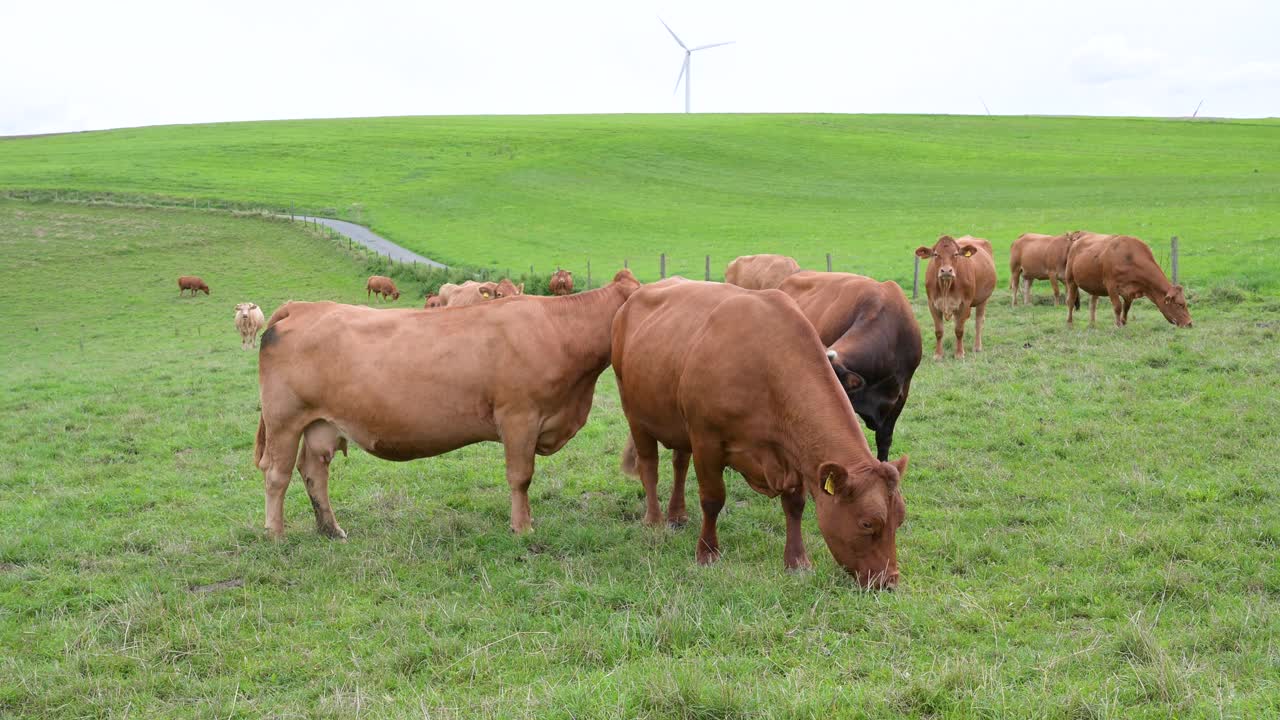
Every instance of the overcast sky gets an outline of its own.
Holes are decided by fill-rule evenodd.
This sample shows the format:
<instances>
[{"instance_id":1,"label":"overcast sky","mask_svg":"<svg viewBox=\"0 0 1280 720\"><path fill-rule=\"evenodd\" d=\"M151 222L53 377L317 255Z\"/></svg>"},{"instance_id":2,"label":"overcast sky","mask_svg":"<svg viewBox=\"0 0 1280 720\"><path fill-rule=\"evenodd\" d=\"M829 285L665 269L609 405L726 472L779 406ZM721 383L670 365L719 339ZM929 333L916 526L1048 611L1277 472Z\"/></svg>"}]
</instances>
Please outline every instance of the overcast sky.
<instances>
[{"instance_id":1,"label":"overcast sky","mask_svg":"<svg viewBox=\"0 0 1280 720\"><path fill-rule=\"evenodd\" d=\"M352 0L348 2L128 0L0 0L0 136L156 124L265 119L386 115L682 112L683 93L672 93L684 54L657 19L662 16L689 46L734 40L736 44L693 54L694 112L984 113L983 100L993 114L1190 115L1203 98L1202 115L1240 117L1280 116L1280 1L1239 0L1132 2L1126 0L830 2L535 0L502 3L485 0Z\"/></svg>"}]
</instances>

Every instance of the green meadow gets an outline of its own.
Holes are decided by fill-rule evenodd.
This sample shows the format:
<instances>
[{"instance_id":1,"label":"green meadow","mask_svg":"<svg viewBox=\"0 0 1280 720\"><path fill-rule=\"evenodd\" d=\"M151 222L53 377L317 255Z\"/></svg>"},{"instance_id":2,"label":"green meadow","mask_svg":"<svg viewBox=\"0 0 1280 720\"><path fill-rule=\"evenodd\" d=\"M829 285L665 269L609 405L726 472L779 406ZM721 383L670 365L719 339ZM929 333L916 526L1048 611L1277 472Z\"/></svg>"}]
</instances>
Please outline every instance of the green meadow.
<instances>
[{"instance_id":1,"label":"green meadow","mask_svg":"<svg viewBox=\"0 0 1280 720\"><path fill-rule=\"evenodd\" d=\"M836 269L910 282L914 249L942 233L983 235L1001 252L1023 231L1058 233L1078 229L1138 235L1167 259L1170 236L1180 236L1182 277L1191 285L1223 283L1251 292L1280 290L1280 122L1018 117L779 115L680 115L672 116L418 117L173 126L0 140L0 189L83 195L93 193L182 204L269 207L351 218L430 258L518 273L564 266L583 279L588 261L597 280L628 261L643 279L657 279L660 252L668 255L668 272L701 278L709 255L714 279L736 255L765 251L791 253L806 267L823 268L828 252Z\"/></svg>"},{"instance_id":2,"label":"green meadow","mask_svg":"<svg viewBox=\"0 0 1280 720\"><path fill-rule=\"evenodd\" d=\"M469 239L545 264L547 247L641 249L642 217L684 218L671 241L763 250L744 230L756 222L761 238L855 239L914 246L921 238L855 230L852 217L909 218L922 235L988 216L1006 241L1018 223L1070 224L1074 200L1111 226L1125 216L1111 192L1131 184L1130 206L1154 228L1235 227L1213 240L1231 262L1189 252L1184 264L1196 328L1177 332L1143 301L1126 327L1065 328L1063 310L1044 303L1010 310L1003 288L989 309L985 353L922 364L898 430L894 453L908 453L907 519L897 538L904 583L897 592L863 593L840 573L808 512L804 532L815 569L784 572L782 510L731 475L720 531L724 559L706 569L693 563L697 519L683 530L643 528L641 488L616 468L627 431L611 373L601 377L590 422L557 456L540 458L531 491L535 532L511 535L500 445L476 445L439 458L392 464L357 451L335 461L330 493L348 542L319 537L300 480L289 489L285 541L264 538L262 478L250 460L257 421L256 354L240 350L231 309L251 299L269 312L288 298L363 302L365 267L338 246L293 224L213 212L0 201L0 294L6 318L0 377L0 716L31 718L757 718L1259 718L1280 716L1280 399L1280 301L1268 289L1276 272L1259 187L1276 181L1275 156L1244 173L1244 147L1275 127L1114 121L1132 141L1157 148L1154 129L1180 133L1203 154L1168 154L1165 164L1212 176L1205 188L1141 165L1113 164L1105 193L1081 178L984 190L971 184L996 172L995 156L946 155L937 175L923 175L924 138L899 157L916 169L921 196L876 185L890 156L842 170L821 143L873 142L830 118L709 119L743 136L753 124L815 138L803 160L821 165L802 188L800 164L763 140L738 147L736 162L790 161L791 185L725 169L722 181L760 189L758 197L717 195L711 167L733 155L689 138L685 160L637 159L632 177L590 181L600 166L558 165L537 176L532 159L555 145L537 133L507 132L514 157L482 154L480 136L500 137L498 120L461 121L468 142L433 150L464 178L436 170L383 187L367 178L383 159L316 139L312 152L282 140L276 163L234 162L271 145L246 127L183 128L106 132L99 150L83 136L0 142L2 183L172 194L178 186L233 200L366 198L375 226L420 250L467 258ZM583 204L670 192L678 174L700 214L633 200L615 209L632 217L606 233L611 205L571 218L539 188L565 189L577 167ZM1086 121L1025 121L1009 124L1054 129L1063 163L1083 165L1106 154L1066 131ZM501 198L521 172L486 197L477 184L480 171L529 163L513 210ZM368 121L382 132L447 136L448 121ZM202 274L213 295L179 298L176 275ZM584 133L584 146L627 147L633 134ZM467 203L491 203L492 219L436 247L434 241L485 215ZM262 125L298 139L325 124ZM982 144L979 120L959 120L965 143ZM1239 151L1210 163L1214 132ZM518 228L547 228L535 246L514 241ZM575 162L628 163L578 149ZM583 121L538 119L530 127L566 128ZM864 178L866 195L846 195L853 176ZM1165 206L1147 179L1178 195ZM665 190L641 182L644 173L665 177Z\"/></svg>"}]
</instances>

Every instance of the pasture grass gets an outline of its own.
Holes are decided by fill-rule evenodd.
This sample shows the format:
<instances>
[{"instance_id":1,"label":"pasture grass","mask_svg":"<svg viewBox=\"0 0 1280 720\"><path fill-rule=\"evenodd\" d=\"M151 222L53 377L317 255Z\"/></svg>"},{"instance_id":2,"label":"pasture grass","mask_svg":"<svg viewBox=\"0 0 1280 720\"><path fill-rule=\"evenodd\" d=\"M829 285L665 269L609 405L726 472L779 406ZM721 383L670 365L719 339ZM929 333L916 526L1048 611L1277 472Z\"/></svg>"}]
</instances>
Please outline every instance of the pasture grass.
<instances>
[{"instance_id":1,"label":"pasture grass","mask_svg":"<svg viewBox=\"0 0 1280 720\"><path fill-rule=\"evenodd\" d=\"M1249 292L1280 290L1280 122L1116 118L863 115L625 115L521 117L417 117L241 123L141 128L0 140L0 189L111 193L172 202L296 208L360 221L405 247L444 262L543 274L558 265L571 269L582 286L590 259L595 281L606 280L626 259L645 281L658 278L658 253L668 254L668 272L702 278L707 254L714 280L737 255L760 252L791 253L806 267L823 268L829 252L835 269L910 283L914 249L944 233L989 237L1005 274L1009 244L1024 231L1058 233L1079 228L1144 237L1167 266L1170 235L1181 237L1181 274L1192 286L1228 282Z\"/></svg>"},{"instance_id":2,"label":"pasture grass","mask_svg":"<svg viewBox=\"0 0 1280 720\"><path fill-rule=\"evenodd\" d=\"M0 384L0 593L0 717L741 718L745 717L1258 718L1280 714L1280 452L1279 354L1280 302L1191 299L1196 328L1175 332L1147 302L1136 306L1129 327L1065 328L1062 311L1044 303L1011 311L1003 291L990 308L985 354L922 363L893 450L912 457L904 484L909 516L898 537L904 585L894 593L862 593L838 571L808 511L804 533L816 569L791 575L782 569L783 513L732 475L720 531L725 557L712 568L695 565L696 491L690 488L693 523L681 530L643 528L640 488L616 469L626 430L611 373L601 379L589 424L559 455L539 460L532 488L533 534L511 535L500 445L477 445L434 459L396 465L356 451L334 463L332 503L351 540L339 543L317 536L301 481L290 487L285 541L264 538L261 477L250 460L257 419L256 353L241 351L232 318L234 303L254 299L268 312L288 298L363 301L363 268L333 247L289 224L184 211L92 208L0 201L0 294L7 319ZM204 275L213 295L180 299L174 279L184 272Z\"/></svg>"}]
</instances>

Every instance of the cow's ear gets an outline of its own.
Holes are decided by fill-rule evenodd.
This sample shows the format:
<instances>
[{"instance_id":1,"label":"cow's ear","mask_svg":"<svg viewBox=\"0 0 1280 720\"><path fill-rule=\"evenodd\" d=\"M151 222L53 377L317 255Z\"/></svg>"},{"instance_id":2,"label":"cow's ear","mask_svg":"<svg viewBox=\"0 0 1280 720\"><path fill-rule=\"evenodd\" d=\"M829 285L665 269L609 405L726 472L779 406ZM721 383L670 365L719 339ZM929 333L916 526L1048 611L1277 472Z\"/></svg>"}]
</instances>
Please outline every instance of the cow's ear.
<instances>
[{"instance_id":1,"label":"cow's ear","mask_svg":"<svg viewBox=\"0 0 1280 720\"><path fill-rule=\"evenodd\" d=\"M891 475L894 479L890 484L890 490L900 489L902 479L905 475L908 463L908 457L905 453L897 460L885 464L893 467L896 471L896 475Z\"/></svg>"},{"instance_id":2,"label":"cow's ear","mask_svg":"<svg viewBox=\"0 0 1280 720\"><path fill-rule=\"evenodd\" d=\"M479 291L481 296L486 299L490 299L491 295L490 291L486 288Z\"/></svg>"},{"instance_id":3,"label":"cow's ear","mask_svg":"<svg viewBox=\"0 0 1280 720\"><path fill-rule=\"evenodd\" d=\"M841 494L847 486L848 476L847 470L842 465L832 462L825 462L820 465L818 472L818 480L821 491L827 495L836 496Z\"/></svg>"},{"instance_id":4,"label":"cow's ear","mask_svg":"<svg viewBox=\"0 0 1280 720\"><path fill-rule=\"evenodd\" d=\"M921 246L916 249L915 254L918 257L925 259L931 258L934 254L932 247Z\"/></svg>"},{"instance_id":5,"label":"cow's ear","mask_svg":"<svg viewBox=\"0 0 1280 720\"><path fill-rule=\"evenodd\" d=\"M963 257L967 258L973 256L977 251L976 247L970 246L965 246L962 252Z\"/></svg>"},{"instance_id":6,"label":"cow's ear","mask_svg":"<svg viewBox=\"0 0 1280 720\"><path fill-rule=\"evenodd\" d=\"M847 371L841 381L847 390L852 391L858 390L865 386L865 381L863 377L855 372Z\"/></svg>"}]
</instances>

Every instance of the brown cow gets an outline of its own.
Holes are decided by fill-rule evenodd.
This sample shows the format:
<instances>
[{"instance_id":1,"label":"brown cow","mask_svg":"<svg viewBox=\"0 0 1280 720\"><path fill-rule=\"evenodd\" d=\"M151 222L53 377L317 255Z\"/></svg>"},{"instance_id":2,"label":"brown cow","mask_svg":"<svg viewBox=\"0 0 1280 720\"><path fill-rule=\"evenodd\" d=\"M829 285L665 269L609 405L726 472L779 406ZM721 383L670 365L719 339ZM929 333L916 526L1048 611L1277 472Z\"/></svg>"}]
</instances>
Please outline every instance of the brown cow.
<instances>
[{"instance_id":1,"label":"brown cow","mask_svg":"<svg viewBox=\"0 0 1280 720\"><path fill-rule=\"evenodd\" d=\"M438 455L476 442L502 441L511 500L511 527L519 533L531 529L527 490L534 470L534 454L550 455L562 448L587 421L597 379L610 362L612 316L640 283L625 269L606 287L569 298L526 297L451 311L383 310L327 302L287 304L273 314L261 341L259 372L262 410L255 446L255 465L265 473L266 527L277 538L284 532L283 499L296 462L315 509L318 530L333 537L345 537L330 508L327 490L330 460L351 441L379 458L401 461Z\"/></svg>"},{"instance_id":2,"label":"brown cow","mask_svg":"<svg viewBox=\"0 0 1280 720\"><path fill-rule=\"evenodd\" d=\"M1080 308L1079 290L1090 293L1090 325L1094 324L1099 296L1108 295L1112 303L1116 327L1125 326L1132 301L1142 297L1150 299L1169 322L1180 327L1192 327L1192 322L1182 286L1170 283L1146 243L1135 237L1120 235L1091 235L1076 242L1071 248L1066 271L1068 315L1067 324L1073 324L1073 311Z\"/></svg>"},{"instance_id":3,"label":"brown cow","mask_svg":"<svg viewBox=\"0 0 1280 720\"><path fill-rule=\"evenodd\" d=\"M1066 260L1071 244L1085 234L1081 230L1054 236L1024 232L1013 244L1010 251L1010 286L1012 293L1011 305L1016 307L1020 288L1023 295L1023 305L1030 305L1031 290L1034 280L1049 279L1053 291L1055 308L1059 303L1060 295L1058 281L1061 277L1065 283ZM1021 280L1025 280L1025 287L1019 288Z\"/></svg>"},{"instance_id":4,"label":"brown cow","mask_svg":"<svg viewBox=\"0 0 1280 720\"><path fill-rule=\"evenodd\" d=\"M646 492L646 524L661 523L657 491L657 443L673 449L676 474L667 520L678 523L684 519L684 483L691 455L696 469L703 520L696 556L698 563L713 563L720 555L716 519L725 502L724 467L737 469L756 492L781 499L787 526L784 563L790 569L810 566L800 529L806 493L814 497L819 528L835 560L864 586L893 587L898 579L895 536L906 512L898 484L908 462L905 456L893 464L876 461L838 382L817 334L791 298L778 291L751 292L725 284L669 279L637 290L619 312L613 323L613 360L619 391L634 445L633 457L624 459L624 470L638 471Z\"/></svg>"},{"instance_id":5,"label":"brown cow","mask_svg":"<svg viewBox=\"0 0 1280 720\"><path fill-rule=\"evenodd\" d=\"M235 323L242 337L242 349L249 349L256 346L257 335L265 323L265 317L259 306L253 303L240 303L235 306Z\"/></svg>"},{"instance_id":6,"label":"brown cow","mask_svg":"<svg viewBox=\"0 0 1280 720\"><path fill-rule=\"evenodd\" d=\"M209 288L205 282L197 276L180 276L178 279L178 285L180 289L180 297L185 291L190 290L193 297L197 294L197 291L202 291L207 295L211 294Z\"/></svg>"},{"instance_id":7,"label":"brown cow","mask_svg":"<svg viewBox=\"0 0 1280 720\"><path fill-rule=\"evenodd\" d=\"M502 278L496 285L494 293L494 299L500 299L506 297L511 297L524 294L524 282L517 286L510 280L506 278Z\"/></svg>"},{"instance_id":8,"label":"brown cow","mask_svg":"<svg viewBox=\"0 0 1280 720\"><path fill-rule=\"evenodd\" d=\"M559 269L552 276L549 282L549 289L552 295L562 296L572 294L574 286L572 275L570 271Z\"/></svg>"},{"instance_id":9,"label":"brown cow","mask_svg":"<svg viewBox=\"0 0 1280 720\"><path fill-rule=\"evenodd\" d=\"M425 309L444 307L444 303L440 296L436 294L430 294L426 299L424 306Z\"/></svg>"},{"instance_id":10,"label":"brown cow","mask_svg":"<svg viewBox=\"0 0 1280 720\"><path fill-rule=\"evenodd\" d=\"M888 460L895 426L908 398L911 380L922 358L921 333L910 304L901 288L895 282L881 282L855 274L802 271L788 277L779 289L794 299L825 345L835 372L856 413L876 435L877 456L880 461Z\"/></svg>"},{"instance_id":11,"label":"brown cow","mask_svg":"<svg viewBox=\"0 0 1280 720\"><path fill-rule=\"evenodd\" d=\"M388 297L394 300L398 300L400 293L392 280L388 277L377 275L368 277L366 289L367 291L367 298L376 293L384 302Z\"/></svg>"},{"instance_id":12,"label":"brown cow","mask_svg":"<svg viewBox=\"0 0 1280 720\"><path fill-rule=\"evenodd\" d=\"M933 247L921 246L915 252L918 257L929 260L926 275L926 287L930 311L934 322L936 342L934 360L941 360L943 348L943 322L954 320L956 341L955 358L964 358L963 338L965 325L972 307L975 311L975 327L974 352L982 351L982 334L985 316L985 306L996 285L996 273L991 246L988 240L965 235L958 240L948 235L942 235Z\"/></svg>"},{"instance_id":13,"label":"brown cow","mask_svg":"<svg viewBox=\"0 0 1280 720\"><path fill-rule=\"evenodd\" d=\"M726 269L724 282L748 289L758 290L778 288L786 278L800 269L797 261L789 256L770 254L741 256L730 262Z\"/></svg>"}]
</instances>

